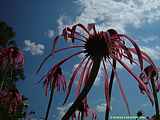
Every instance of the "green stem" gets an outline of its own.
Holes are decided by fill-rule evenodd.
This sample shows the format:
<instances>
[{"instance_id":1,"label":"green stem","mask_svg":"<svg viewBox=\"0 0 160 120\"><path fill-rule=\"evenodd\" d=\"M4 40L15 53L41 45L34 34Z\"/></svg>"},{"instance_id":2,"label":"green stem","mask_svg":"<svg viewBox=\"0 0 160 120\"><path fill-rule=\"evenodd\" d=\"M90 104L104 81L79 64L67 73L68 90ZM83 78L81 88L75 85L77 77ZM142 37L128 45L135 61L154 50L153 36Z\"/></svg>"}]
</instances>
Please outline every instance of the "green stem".
<instances>
[{"instance_id":1,"label":"green stem","mask_svg":"<svg viewBox=\"0 0 160 120\"><path fill-rule=\"evenodd\" d=\"M3 88L4 83L4 79L2 79L1 86L0 85L0 90L4 89Z\"/></svg>"},{"instance_id":2,"label":"green stem","mask_svg":"<svg viewBox=\"0 0 160 120\"><path fill-rule=\"evenodd\" d=\"M84 112L82 110L81 116L81 120L84 120Z\"/></svg>"},{"instance_id":3,"label":"green stem","mask_svg":"<svg viewBox=\"0 0 160 120\"><path fill-rule=\"evenodd\" d=\"M5 64L3 69L2 67L2 72L1 77L2 75L2 80L0 88L1 91L4 87L5 80L6 82L7 80L7 76L8 78L7 74L9 70L9 66L10 68L9 63L6 63L6 66Z\"/></svg>"},{"instance_id":4,"label":"green stem","mask_svg":"<svg viewBox=\"0 0 160 120\"><path fill-rule=\"evenodd\" d=\"M111 96L113 83L114 77L114 69L116 69L116 60L113 60L113 66L110 78L109 87L109 98L110 100L108 101L111 101ZM109 118L109 111L106 111L105 116L105 120L108 120Z\"/></svg>"},{"instance_id":5,"label":"green stem","mask_svg":"<svg viewBox=\"0 0 160 120\"><path fill-rule=\"evenodd\" d=\"M53 98L54 88L53 85L50 93L50 96L48 105L45 117L45 120L49 119L48 118L49 113L50 111L51 105Z\"/></svg>"},{"instance_id":6,"label":"green stem","mask_svg":"<svg viewBox=\"0 0 160 120\"><path fill-rule=\"evenodd\" d=\"M84 87L82 91L76 99L75 101L69 109L65 114L62 119L63 120L68 120L76 110L77 109L77 105L78 107L82 102L83 100L87 95L95 81L96 78L100 67L101 59L95 59L97 60L93 60L93 64L89 77L89 82L87 82L87 83Z\"/></svg>"},{"instance_id":7,"label":"green stem","mask_svg":"<svg viewBox=\"0 0 160 120\"><path fill-rule=\"evenodd\" d=\"M158 101L157 92L154 80L154 78L151 78L151 82L153 94L155 105L156 117L158 118L160 114L159 111L159 106Z\"/></svg>"}]
</instances>

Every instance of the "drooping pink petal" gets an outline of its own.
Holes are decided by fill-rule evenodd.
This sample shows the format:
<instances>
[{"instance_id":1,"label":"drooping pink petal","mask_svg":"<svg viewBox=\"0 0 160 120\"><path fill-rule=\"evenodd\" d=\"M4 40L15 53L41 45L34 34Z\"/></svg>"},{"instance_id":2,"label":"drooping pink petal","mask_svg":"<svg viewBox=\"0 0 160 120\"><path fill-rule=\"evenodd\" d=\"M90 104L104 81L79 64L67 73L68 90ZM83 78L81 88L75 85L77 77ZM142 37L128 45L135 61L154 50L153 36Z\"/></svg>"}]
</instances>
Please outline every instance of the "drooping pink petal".
<instances>
[{"instance_id":1,"label":"drooping pink petal","mask_svg":"<svg viewBox=\"0 0 160 120\"><path fill-rule=\"evenodd\" d=\"M52 54L53 58L54 57L55 51L56 46L58 42L60 36L59 35L55 37L53 41Z\"/></svg>"},{"instance_id":2,"label":"drooping pink petal","mask_svg":"<svg viewBox=\"0 0 160 120\"><path fill-rule=\"evenodd\" d=\"M47 79L44 84L45 88L45 94L47 97L48 93L48 89L49 83L48 79Z\"/></svg>"},{"instance_id":3,"label":"drooping pink petal","mask_svg":"<svg viewBox=\"0 0 160 120\"><path fill-rule=\"evenodd\" d=\"M79 36L83 38L85 39L83 40L81 39L81 41L86 43L87 42L84 40L88 39L87 37L81 34L81 33L74 30L68 27L66 28L68 32L69 31L72 35L74 40L75 39L80 39L80 38L77 37Z\"/></svg>"},{"instance_id":4,"label":"drooping pink petal","mask_svg":"<svg viewBox=\"0 0 160 120\"><path fill-rule=\"evenodd\" d=\"M81 52L77 52L68 57L67 57L63 59L52 67L52 68L47 74L42 77L38 83L42 80L48 77L51 77L49 79L53 78L52 77L53 72L54 73L57 68L58 67L63 64L63 63L67 61L73 57L82 53L84 51L79 51Z\"/></svg>"},{"instance_id":5,"label":"drooping pink petal","mask_svg":"<svg viewBox=\"0 0 160 120\"><path fill-rule=\"evenodd\" d=\"M69 109L62 118L62 120L66 120L67 119L75 112L77 108L80 104L80 102L82 102L86 97L89 91L93 85L95 81L95 79L98 73L100 66L100 61L101 63L100 59L95 60L97 61L93 61L92 69L91 70L90 75L91 73L89 80L90 78L90 82L87 82L87 83L83 88L81 92L77 97L75 101L71 106Z\"/></svg>"},{"instance_id":6,"label":"drooping pink petal","mask_svg":"<svg viewBox=\"0 0 160 120\"><path fill-rule=\"evenodd\" d=\"M87 70L86 71L84 75L84 86L89 83L87 82L90 82L89 77L92 66L92 62L93 63L91 60L88 64Z\"/></svg>"},{"instance_id":7,"label":"drooping pink petal","mask_svg":"<svg viewBox=\"0 0 160 120\"><path fill-rule=\"evenodd\" d=\"M128 101L122 86L116 71L113 66L111 62L108 60L111 65L113 70L116 77L116 80L118 84L118 86L120 90L121 95L125 103L127 110L127 111L130 116L130 111Z\"/></svg>"},{"instance_id":8,"label":"drooping pink petal","mask_svg":"<svg viewBox=\"0 0 160 120\"><path fill-rule=\"evenodd\" d=\"M135 79L135 81L136 79L139 84L140 86L141 84L141 86L145 91L147 95L148 96L151 103L153 106L153 100L154 102L153 98L152 94L151 94L146 86L140 78L134 74L131 70L127 65L117 58L113 58L116 59L128 72L128 73L132 75Z\"/></svg>"},{"instance_id":9,"label":"drooping pink petal","mask_svg":"<svg viewBox=\"0 0 160 120\"><path fill-rule=\"evenodd\" d=\"M52 55L52 53L50 53L50 54L46 56L40 64L36 72L36 74L38 74L44 64Z\"/></svg>"},{"instance_id":10,"label":"drooping pink petal","mask_svg":"<svg viewBox=\"0 0 160 120\"><path fill-rule=\"evenodd\" d=\"M122 97L125 103L127 110L128 114L130 115L130 113L131 115L130 110L127 98L123 89L122 85L116 72L115 70L115 74L116 78L120 91Z\"/></svg>"},{"instance_id":11,"label":"drooping pink petal","mask_svg":"<svg viewBox=\"0 0 160 120\"><path fill-rule=\"evenodd\" d=\"M88 30L84 27L85 26L81 24L77 24L72 27L73 34L75 32L77 27L79 27L83 29L87 34L88 32L88 36L90 34Z\"/></svg>"},{"instance_id":12,"label":"drooping pink petal","mask_svg":"<svg viewBox=\"0 0 160 120\"><path fill-rule=\"evenodd\" d=\"M95 23L91 23L87 25L87 29L90 31L93 29L95 35L97 33L95 27Z\"/></svg>"},{"instance_id":13,"label":"drooping pink petal","mask_svg":"<svg viewBox=\"0 0 160 120\"><path fill-rule=\"evenodd\" d=\"M85 47L82 45L75 45L71 46L59 49L55 49L54 52L55 53L56 53L66 50L74 48L76 48ZM44 64L52 55L52 53L50 53L50 54L46 56L40 64L36 72L36 74L39 73L40 70Z\"/></svg>"},{"instance_id":14,"label":"drooping pink petal","mask_svg":"<svg viewBox=\"0 0 160 120\"><path fill-rule=\"evenodd\" d=\"M81 73L80 78L78 82L78 85L76 91L76 95L79 95L81 88L84 78L84 77L86 70L87 64L88 66L89 59L88 59L84 66L83 70L81 70Z\"/></svg>"},{"instance_id":15,"label":"drooping pink petal","mask_svg":"<svg viewBox=\"0 0 160 120\"><path fill-rule=\"evenodd\" d=\"M134 40L133 40L129 37L123 34L117 34L121 37L123 37L130 41L133 45L134 46L137 53L140 65L141 70L143 70L143 61L141 51L140 49Z\"/></svg>"},{"instance_id":16,"label":"drooping pink petal","mask_svg":"<svg viewBox=\"0 0 160 120\"><path fill-rule=\"evenodd\" d=\"M119 43L121 47L124 51L125 54L126 52L127 58L127 60L128 58L131 64L133 63L133 58L131 52L130 53L129 48L126 47L126 46L119 42ZM122 55L123 57L123 52Z\"/></svg>"},{"instance_id":17,"label":"drooping pink petal","mask_svg":"<svg viewBox=\"0 0 160 120\"><path fill-rule=\"evenodd\" d=\"M78 55L84 52L85 51L79 51L81 52L77 52L68 57L65 58L58 63L56 64L59 65L60 65L67 61L73 57Z\"/></svg>"},{"instance_id":18,"label":"drooping pink petal","mask_svg":"<svg viewBox=\"0 0 160 120\"><path fill-rule=\"evenodd\" d=\"M145 52L141 51L142 58L147 62L152 65L156 68L156 66L152 60ZM129 50L133 52L135 54L136 54L136 50L133 48L129 48Z\"/></svg>"},{"instance_id":19,"label":"drooping pink petal","mask_svg":"<svg viewBox=\"0 0 160 120\"><path fill-rule=\"evenodd\" d=\"M105 81L104 85L105 91L104 89L105 93L106 103L107 103L106 108L106 112L109 112L110 110L110 103L109 90L109 79L107 69L105 64L103 60L104 73L105 75Z\"/></svg>"},{"instance_id":20,"label":"drooping pink petal","mask_svg":"<svg viewBox=\"0 0 160 120\"><path fill-rule=\"evenodd\" d=\"M63 88L64 92L66 89L66 80L64 75L62 75L60 76L61 82L62 87L60 88Z\"/></svg>"},{"instance_id":21,"label":"drooping pink petal","mask_svg":"<svg viewBox=\"0 0 160 120\"><path fill-rule=\"evenodd\" d=\"M55 49L55 53L59 52L73 48L80 48L85 46L83 45L73 45L68 47L57 49Z\"/></svg>"},{"instance_id":22,"label":"drooping pink petal","mask_svg":"<svg viewBox=\"0 0 160 120\"><path fill-rule=\"evenodd\" d=\"M72 86L73 83L75 79L77 74L79 71L79 70L81 67L83 63L86 59L88 57L85 57L80 63L76 69L75 69L69 82L69 84L67 90L66 96L64 101L63 104L65 104L69 96Z\"/></svg>"}]
</instances>

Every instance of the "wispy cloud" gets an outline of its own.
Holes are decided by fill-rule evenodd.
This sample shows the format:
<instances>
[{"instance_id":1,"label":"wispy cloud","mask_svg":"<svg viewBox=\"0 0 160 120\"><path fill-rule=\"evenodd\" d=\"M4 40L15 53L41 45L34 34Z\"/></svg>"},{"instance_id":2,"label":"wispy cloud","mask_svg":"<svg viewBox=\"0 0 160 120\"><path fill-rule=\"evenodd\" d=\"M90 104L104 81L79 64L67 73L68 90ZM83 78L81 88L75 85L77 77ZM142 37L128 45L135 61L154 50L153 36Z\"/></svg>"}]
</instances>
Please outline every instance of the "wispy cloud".
<instances>
[{"instance_id":1,"label":"wispy cloud","mask_svg":"<svg viewBox=\"0 0 160 120\"><path fill-rule=\"evenodd\" d=\"M57 21L58 25L58 31L60 34L65 27L70 25L71 23L71 22L70 18L64 15L62 15L62 17L61 15Z\"/></svg>"},{"instance_id":2,"label":"wispy cloud","mask_svg":"<svg viewBox=\"0 0 160 120\"><path fill-rule=\"evenodd\" d=\"M151 36L153 35L149 36L141 38L141 41L147 44L150 43L154 42L159 40L159 36L155 36L157 35L153 36Z\"/></svg>"},{"instance_id":3,"label":"wispy cloud","mask_svg":"<svg viewBox=\"0 0 160 120\"><path fill-rule=\"evenodd\" d=\"M148 0L127 0L129 1L121 0L77 0L76 4L77 3L80 7L81 5L80 15L76 17L76 21L74 22L80 22L84 24L91 23L96 23L101 27L99 28L104 28L108 29L109 27L113 27L120 31L124 32L127 25L133 25L133 26L138 28L139 27L144 23L151 23L156 21L160 19L160 1L158 0L151 0L149 3Z\"/></svg>"},{"instance_id":4,"label":"wispy cloud","mask_svg":"<svg viewBox=\"0 0 160 120\"><path fill-rule=\"evenodd\" d=\"M105 112L106 110L106 103L100 103L102 104L98 104L96 107L96 111L99 112ZM112 105L110 109L111 109L112 112Z\"/></svg>"},{"instance_id":5,"label":"wispy cloud","mask_svg":"<svg viewBox=\"0 0 160 120\"><path fill-rule=\"evenodd\" d=\"M122 32L126 32L126 28L129 24L130 25L136 28L142 27L141 26L146 23L149 24L157 21L160 20L160 1L158 0L151 0L149 3L148 0L127 0L129 1L123 0L77 0L76 2L80 7L80 13L75 19L72 23L67 21L68 17L64 16L62 16L58 19L59 29L60 30L62 30L65 26L65 25L77 23L87 24L90 23L97 23L96 28L99 30L105 30L110 28L114 28L118 31L124 33ZM156 60L160 58L159 51L160 51L158 46L154 48L144 47L142 47L143 50L149 54L153 58L151 59L156 59ZM157 39L157 36L151 36L146 39L142 40L146 42L153 41ZM101 69L97 78L95 85L99 85L101 77L103 73ZM135 66L133 65L135 64L131 65L130 64L128 60L124 60L126 64L130 66L131 67ZM117 68L121 69L122 68L124 67L119 64L117 64Z\"/></svg>"},{"instance_id":6,"label":"wispy cloud","mask_svg":"<svg viewBox=\"0 0 160 120\"><path fill-rule=\"evenodd\" d=\"M44 52L45 46L42 44L37 43L33 42L30 40L25 40L24 42L25 46L23 50L27 52L29 52L33 55L42 55Z\"/></svg>"},{"instance_id":7,"label":"wispy cloud","mask_svg":"<svg viewBox=\"0 0 160 120\"><path fill-rule=\"evenodd\" d=\"M58 119L61 119L65 113L68 109L73 103L69 103L65 105L60 107L57 107L57 109L59 112Z\"/></svg>"},{"instance_id":8,"label":"wispy cloud","mask_svg":"<svg viewBox=\"0 0 160 120\"><path fill-rule=\"evenodd\" d=\"M146 52L151 58L155 60L159 60L160 58L160 47L159 46L155 46L154 48L143 46L141 47L142 51Z\"/></svg>"},{"instance_id":9,"label":"wispy cloud","mask_svg":"<svg viewBox=\"0 0 160 120\"><path fill-rule=\"evenodd\" d=\"M97 113L98 112L105 112L106 108L106 103L102 103L96 106Z\"/></svg>"}]
</instances>

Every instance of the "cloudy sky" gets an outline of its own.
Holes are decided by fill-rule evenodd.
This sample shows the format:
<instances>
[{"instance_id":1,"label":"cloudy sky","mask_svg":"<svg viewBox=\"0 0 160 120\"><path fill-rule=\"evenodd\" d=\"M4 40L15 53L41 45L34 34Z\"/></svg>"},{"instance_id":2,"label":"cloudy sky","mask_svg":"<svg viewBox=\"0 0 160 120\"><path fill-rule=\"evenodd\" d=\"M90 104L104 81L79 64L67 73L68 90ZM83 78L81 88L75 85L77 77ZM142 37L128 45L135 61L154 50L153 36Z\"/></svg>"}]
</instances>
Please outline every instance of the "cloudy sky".
<instances>
[{"instance_id":1,"label":"cloudy sky","mask_svg":"<svg viewBox=\"0 0 160 120\"><path fill-rule=\"evenodd\" d=\"M39 120L43 117L46 109L48 98L44 94L43 84L36 84L36 83L44 73L45 74L55 60L50 59L49 63L45 65L43 69L39 75L35 75L34 73L41 60L47 55L51 49L52 43L52 39L55 35L59 34L62 29L67 25L72 25L78 23L86 24L91 23L96 23L96 30L106 30L110 28L115 28L119 33L124 33L135 39L142 49L146 52L153 58L157 65L160 65L160 40L159 42L160 34L159 35L160 27L160 0L91 0L30 0L16 0L12 1L8 0L1 0L0 9L0 20L6 21L9 25L13 27L16 32L16 36L15 39L20 48L24 51L25 57L25 73L26 77L25 81L22 81L17 84L22 93L29 98L30 110L36 111L36 115L35 117ZM135 115L138 110L142 109L146 114L150 115L153 113L153 109L149 103L147 98L139 93L139 91L136 82L130 78L128 74L120 67L118 72L123 86L125 90L126 96L128 96L129 105L131 109L132 115ZM90 106L97 111L98 119L104 119L105 100L103 90L101 86L103 86L102 72L100 72L97 80L95 85L89 95ZM51 110L52 114L51 113L48 120L58 120L67 109L71 103L74 96L74 92L66 106L62 106L63 97L64 97L63 93L59 93L54 96L54 103ZM126 115L127 113L123 102L116 84L114 84L113 93L112 108L111 115ZM72 69L67 69L69 65L73 67L78 63L80 58L78 58L71 62L72 63L67 63L64 67L64 73L68 79L71 75ZM57 56L57 60L62 57L67 54L62 54ZM93 102L93 99L96 95L97 100ZM59 46L63 46L66 44L64 42ZM136 70L135 65L132 70Z\"/></svg>"}]
</instances>

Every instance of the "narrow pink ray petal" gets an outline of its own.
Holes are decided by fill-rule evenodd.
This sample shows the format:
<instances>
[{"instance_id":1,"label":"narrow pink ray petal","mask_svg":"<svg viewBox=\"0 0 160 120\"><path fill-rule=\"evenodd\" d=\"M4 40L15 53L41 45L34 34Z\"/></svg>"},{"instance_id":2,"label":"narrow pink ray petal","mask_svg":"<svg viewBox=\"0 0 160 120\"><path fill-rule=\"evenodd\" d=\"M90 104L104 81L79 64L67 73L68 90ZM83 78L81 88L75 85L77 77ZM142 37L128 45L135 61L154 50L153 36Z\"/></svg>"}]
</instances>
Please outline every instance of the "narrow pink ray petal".
<instances>
[{"instance_id":1,"label":"narrow pink ray petal","mask_svg":"<svg viewBox=\"0 0 160 120\"><path fill-rule=\"evenodd\" d=\"M134 40L133 40L129 37L123 34L118 34L118 36L123 37L130 41L133 45L134 46L137 53L140 65L141 69L142 71L143 69L143 61L141 51L140 49Z\"/></svg>"},{"instance_id":2,"label":"narrow pink ray petal","mask_svg":"<svg viewBox=\"0 0 160 120\"><path fill-rule=\"evenodd\" d=\"M144 89L147 95L148 96L151 103L153 106L153 100L154 102L152 94L150 93L147 87L140 78L135 75L128 66L129 65L127 65L117 58L116 59L113 55L113 58L117 60L128 72L129 73L136 79L134 80L138 80L137 81Z\"/></svg>"},{"instance_id":3,"label":"narrow pink ray petal","mask_svg":"<svg viewBox=\"0 0 160 120\"><path fill-rule=\"evenodd\" d=\"M75 32L77 27L79 27L83 29L87 34L88 32L88 36L90 34L88 30L84 27L85 26L81 24L77 24L72 27L73 34Z\"/></svg>"},{"instance_id":4,"label":"narrow pink ray petal","mask_svg":"<svg viewBox=\"0 0 160 120\"><path fill-rule=\"evenodd\" d=\"M104 61L103 59L103 64L105 76L105 81L104 85L105 91L105 96L107 105L106 106L106 111L109 112L110 110L110 104L109 91L109 79L107 70L106 66L104 62Z\"/></svg>"},{"instance_id":5,"label":"narrow pink ray petal","mask_svg":"<svg viewBox=\"0 0 160 120\"><path fill-rule=\"evenodd\" d=\"M89 79L90 72L92 67L93 61L91 61L88 66L89 66L86 72L85 73L84 78L84 82L85 86L87 83L88 85Z\"/></svg>"},{"instance_id":6,"label":"narrow pink ray petal","mask_svg":"<svg viewBox=\"0 0 160 120\"><path fill-rule=\"evenodd\" d=\"M83 82L86 69L87 65L88 65L89 59L88 59L84 66L83 70L81 70L81 73L80 78L78 82L78 85L76 91L76 96L79 95L81 88Z\"/></svg>"},{"instance_id":7,"label":"narrow pink ray petal","mask_svg":"<svg viewBox=\"0 0 160 120\"><path fill-rule=\"evenodd\" d=\"M74 71L70 80L67 90L66 96L64 101L63 104L65 104L69 96L72 86L73 83L75 79L77 74L83 63L86 59L88 57L85 57L80 63L76 69Z\"/></svg>"}]
</instances>

